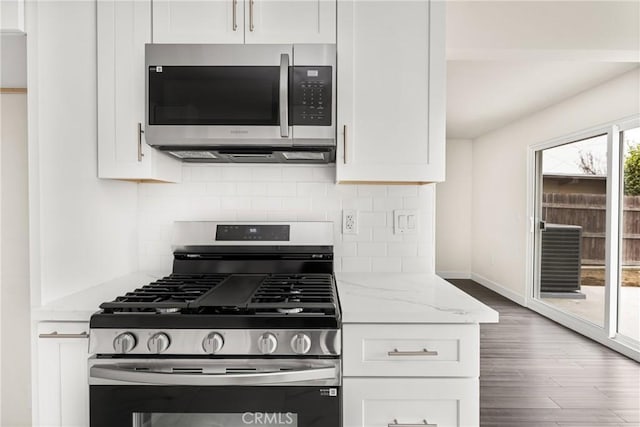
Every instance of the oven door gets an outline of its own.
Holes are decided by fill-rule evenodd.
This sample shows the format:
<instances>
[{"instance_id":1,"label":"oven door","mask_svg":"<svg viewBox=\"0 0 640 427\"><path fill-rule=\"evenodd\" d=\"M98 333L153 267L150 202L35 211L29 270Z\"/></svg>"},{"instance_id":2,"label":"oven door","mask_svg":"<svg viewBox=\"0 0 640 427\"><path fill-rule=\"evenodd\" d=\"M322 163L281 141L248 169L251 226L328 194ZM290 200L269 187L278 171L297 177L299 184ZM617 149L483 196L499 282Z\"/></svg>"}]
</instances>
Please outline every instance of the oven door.
<instances>
[{"instance_id":1,"label":"oven door","mask_svg":"<svg viewBox=\"0 0 640 427\"><path fill-rule=\"evenodd\" d=\"M244 359L230 360L208 359L179 360L145 359L130 360L122 359L93 359L89 361L90 382L90 413L91 427L131 426L136 427L243 427L250 426L335 427L341 425L340 367L338 360L250 360Z\"/></svg>"}]
</instances>

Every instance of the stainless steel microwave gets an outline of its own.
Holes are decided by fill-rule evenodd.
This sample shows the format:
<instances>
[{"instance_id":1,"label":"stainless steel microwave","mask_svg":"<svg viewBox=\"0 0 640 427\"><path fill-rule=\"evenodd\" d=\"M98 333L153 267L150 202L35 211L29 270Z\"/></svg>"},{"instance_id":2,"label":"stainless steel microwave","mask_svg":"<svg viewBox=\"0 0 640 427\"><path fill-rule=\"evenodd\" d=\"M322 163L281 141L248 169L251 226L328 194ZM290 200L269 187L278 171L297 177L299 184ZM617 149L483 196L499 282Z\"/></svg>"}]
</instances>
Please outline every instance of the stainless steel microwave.
<instances>
[{"instance_id":1,"label":"stainless steel microwave","mask_svg":"<svg viewBox=\"0 0 640 427\"><path fill-rule=\"evenodd\" d=\"M336 54L335 45L267 45L147 44L145 52L146 72L146 116L145 135L147 143L184 161L199 162L265 162L326 163L335 161L335 71Z\"/></svg>"}]
</instances>

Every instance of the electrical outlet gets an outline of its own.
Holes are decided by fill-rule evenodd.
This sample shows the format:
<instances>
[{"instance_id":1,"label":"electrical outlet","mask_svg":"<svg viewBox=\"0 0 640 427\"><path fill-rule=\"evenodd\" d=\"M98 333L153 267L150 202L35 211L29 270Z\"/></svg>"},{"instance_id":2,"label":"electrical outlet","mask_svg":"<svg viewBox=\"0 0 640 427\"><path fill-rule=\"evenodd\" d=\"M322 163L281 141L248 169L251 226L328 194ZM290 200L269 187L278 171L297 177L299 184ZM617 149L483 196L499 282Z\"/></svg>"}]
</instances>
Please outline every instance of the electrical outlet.
<instances>
[{"instance_id":1,"label":"electrical outlet","mask_svg":"<svg viewBox=\"0 0 640 427\"><path fill-rule=\"evenodd\" d=\"M343 234L357 234L358 231L357 212L356 210L343 210L342 225L342 230Z\"/></svg>"}]
</instances>

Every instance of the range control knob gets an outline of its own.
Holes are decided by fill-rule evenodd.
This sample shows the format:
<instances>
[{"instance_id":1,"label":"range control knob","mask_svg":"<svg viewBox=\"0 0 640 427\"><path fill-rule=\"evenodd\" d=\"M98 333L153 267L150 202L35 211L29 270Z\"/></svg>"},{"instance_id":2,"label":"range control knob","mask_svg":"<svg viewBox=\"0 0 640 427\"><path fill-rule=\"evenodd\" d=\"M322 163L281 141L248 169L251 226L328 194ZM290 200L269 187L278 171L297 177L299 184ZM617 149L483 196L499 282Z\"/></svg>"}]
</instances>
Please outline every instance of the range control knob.
<instances>
[{"instance_id":1,"label":"range control knob","mask_svg":"<svg viewBox=\"0 0 640 427\"><path fill-rule=\"evenodd\" d=\"M113 343L113 347L116 353L120 353L122 354L130 352L136 345L136 339L134 334L128 332L119 334L114 340Z\"/></svg>"},{"instance_id":2,"label":"range control knob","mask_svg":"<svg viewBox=\"0 0 640 427\"><path fill-rule=\"evenodd\" d=\"M170 340L168 335L164 333L160 332L154 334L148 339L147 346L150 352L158 354L165 352L170 345Z\"/></svg>"},{"instance_id":3,"label":"range control knob","mask_svg":"<svg viewBox=\"0 0 640 427\"><path fill-rule=\"evenodd\" d=\"M224 339L220 334L216 332L212 332L203 339L202 346L206 353L213 354L219 352L223 348L224 344Z\"/></svg>"},{"instance_id":4,"label":"range control knob","mask_svg":"<svg viewBox=\"0 0 640 427\"><path fill-rule=\"evenodd\" d=\"M299 354L305 354L309 352L311 348L311 339L307 334L303 333L298 333L292 337L291 342L291 347L294 353Z\"/></svg>"},{"instance_id":5,"label":"range control knob","mask_svg":"<svg viewBox=\"0 0 640 427\"><path fill-rule=\"evenodd\" d=\"M270 354L274 353L276 349L278 344L277 339L272 333L264 333L259 337L258 342L258 347L259 351L263 354Z\"/></svg>"}]
</instances>

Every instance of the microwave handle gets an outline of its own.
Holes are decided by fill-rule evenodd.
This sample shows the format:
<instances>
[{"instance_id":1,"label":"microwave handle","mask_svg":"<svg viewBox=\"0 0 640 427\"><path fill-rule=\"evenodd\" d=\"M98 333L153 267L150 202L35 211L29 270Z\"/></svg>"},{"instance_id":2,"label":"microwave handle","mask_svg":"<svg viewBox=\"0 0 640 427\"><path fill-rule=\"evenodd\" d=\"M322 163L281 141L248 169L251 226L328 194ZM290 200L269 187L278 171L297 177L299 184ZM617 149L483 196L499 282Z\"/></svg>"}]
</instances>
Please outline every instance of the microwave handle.
<instances>
[{"instance_id":1,"label":"microwave handle","mask_svg":"<svg viewBox=\"0 0 640 427\"><path fill-rule=\"evenodd\" d=\"M280 115L280 129L281 137L286 138L289 136L288 118L289 114L288 101L289 103L288 90L289 86L288 82L289 70L289 55L285 53L281 54L280 69L280 89L279 93Z\"/></svg>"}]
</instances>

